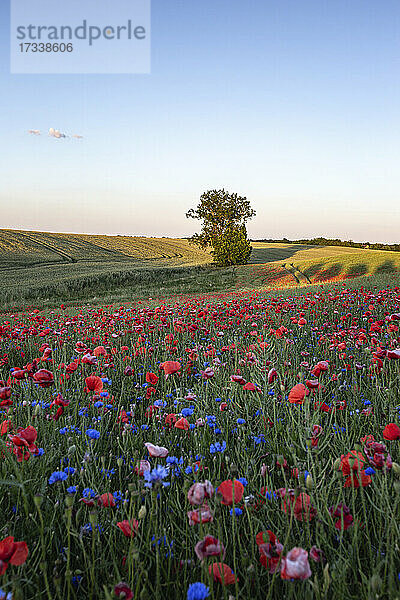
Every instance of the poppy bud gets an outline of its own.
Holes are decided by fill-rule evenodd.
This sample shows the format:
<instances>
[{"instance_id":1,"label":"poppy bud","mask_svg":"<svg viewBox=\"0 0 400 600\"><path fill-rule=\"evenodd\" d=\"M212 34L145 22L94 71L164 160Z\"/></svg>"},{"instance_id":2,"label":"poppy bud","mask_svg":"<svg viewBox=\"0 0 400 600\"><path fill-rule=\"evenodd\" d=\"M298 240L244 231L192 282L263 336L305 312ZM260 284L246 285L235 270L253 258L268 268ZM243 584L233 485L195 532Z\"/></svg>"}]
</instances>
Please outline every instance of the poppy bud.
<instances>
[{"instance_id":1,"label":"poppy bud","mask_svg":"<svg viewBox=\"0 0 400 600\"><path fill-rule=\"evenodd\" d=\"M306 487L309 491L313 489L314 485L313 479L312 479L311 475L309 475L306 477L305 484Z\"/></svg>"},{"instance_id":2,"label":"poppy bud","mask_svg":"<svg viewBox=\"0 0 400 600\"><path fill-rule=\"evenodd\" d=\"M399 493L400 491L400 481L395 481L393 485L393 486L397 493Z\"/></svg>"},{"instance_id":3,"label":"poppy bud","mask_svg":"<svg viewBox=\"0 0 400 600\"><path fill-rule=\"evenodd\" d=\"M34 503L37 508L40 508L41 504L42 504L43 498L41 495L35 495L33 499L34 499Z\"/></svg>"},{"instance_id":4,"label":"poppy bud","mask_svg":"<svg viewBox=\"0 0 400 600\"><path fill-rule=\"evenodd\" d=\"M393 462L392 465L392 470L395 475L399 477L400 475L400 465L397 463Z\"/></svg>"},{"instance_id":5,"label":"poppy bud","mask_svg":"<svg viewBox=\"0 0 400 600\"><path fill-rule=\"evenodd\" d=\"M337 458L334 463L333 468L335 471L339 471L340 470L341 462L341 458Z\"/></svg>"},{"instance_id":6,"label":"poppy bud","mask_svg":"<svg viewBox=\"0 0 400 600\"><path fill-rule=\"evenodd\" d=\"M117 459L117 464L119 468L122 467L123 463L123 457L122 459L121 457Z\"/></svg>"},{"instance_id":7,"label":"poppy bud","mask_svg":"<svg viewBox=\"0 0 400 600\"><path fill-rule=\"evenodd\" d=\"M76 446L74 445L73 445L69 447L68 450L68 454L74 454L76 450Z\"/></svg>"},{"instance_id":8,"label":"poppy bud","mask_svg":"<svg viewBox=\"0 0 400 600\"><path fill-rule=\"evenodd\" d=\"M144 519L147 513L147 510L145 505L142 505L138 513L138 518L140 519Z\"/></svg>"},{"instance_id":9,"label":"poppy bud","mask_svg":"<svg viewBox=\"0 0 400 600\"><path fill-rule=\"evenodd\" d=\"M370 582L370 586L372 591L375 592L379 592L381 589L382 585L382 581L379 575L375 574L371 577Z\"/></svg>"},{"instance_id":10,"label":"poppy bud","mask_svg":"<svg viewBox=\"0 0 400 600\"><path fill-rule=\"evenodd\" d=\"M97 512L95 511L90 511L89 516L89 522L90 522L92 526L97 524Z\"/></svg>"},{"instance_id":11,"label":"poppy bud","mask_svg":"<svg viewBox=\"0 0 400 600\"><path fill-rule=\"evenodd\" d=\"M69 495L65 497L65 503L67 507L67 512L72 506L74 502L74 497L71 495Z\"/></svg>"}]
</instances>

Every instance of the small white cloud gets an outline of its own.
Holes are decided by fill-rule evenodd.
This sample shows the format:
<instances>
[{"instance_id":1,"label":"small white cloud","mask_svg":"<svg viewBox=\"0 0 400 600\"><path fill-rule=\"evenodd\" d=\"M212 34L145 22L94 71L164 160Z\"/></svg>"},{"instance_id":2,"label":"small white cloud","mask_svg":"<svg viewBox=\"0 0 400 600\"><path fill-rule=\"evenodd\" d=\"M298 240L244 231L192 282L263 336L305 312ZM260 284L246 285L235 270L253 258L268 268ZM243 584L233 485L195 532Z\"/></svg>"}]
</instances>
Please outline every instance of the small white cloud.
<instances>
[{"instance_id":1,"label":"small white cloud","mask_svg":"<svg viewBox=\"0 0 400 600\"><path fill-rule=\"evenodd\" d=\"M52 137L59 139L62 138L66 138L67 136L59 131L53 128L50 128L49 131L49 136Z\"/></svg>"},{"instance_id":2,"label":"small white cloud","mask_svg":"<svg viewBox=\"0 0 400 600\"><path fill-rule=\"evenodd\" d=\"M41 135L41 134L40 130L37 130L32 129L28 130L28 133L34 135Z\"/></svg>"},{"instance_id":3,"label":"small white cloud","mask_svg":"<svg viewBox=\"0 0 400 600\"><path fill-rule=\"evenodd\" d=\"M78 139L82 139L83 137L82 135L74 134L73 133L72 137Z\"/></svg>"}]
</instances>

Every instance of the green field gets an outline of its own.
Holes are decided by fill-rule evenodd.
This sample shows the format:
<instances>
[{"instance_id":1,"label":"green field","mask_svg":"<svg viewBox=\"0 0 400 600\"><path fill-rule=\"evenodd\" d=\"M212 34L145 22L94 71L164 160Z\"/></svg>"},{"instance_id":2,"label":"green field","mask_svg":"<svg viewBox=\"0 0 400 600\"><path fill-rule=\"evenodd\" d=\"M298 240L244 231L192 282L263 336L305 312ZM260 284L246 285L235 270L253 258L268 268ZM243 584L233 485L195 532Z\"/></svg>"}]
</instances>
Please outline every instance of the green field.
<instances>
[{"instance_id":1,"label":"green field","mask_svg":"<svg viewBox=\"0 0 400 600\"><path fill-rule=\"evenodd\" d=\"M230 291L244 289L277 289L298 287L380 274L398 273L400 266L400 253L334 246L329 247L294 244L254 242L250 264L238 267L220 268L211 266L211 255L183 239L53 233L11 230L0 230L0 273L1 281L0 298L3 308L23 307L38 302L49 305L65 300L130 300L134 298L163 297L179 294Z\"/></svg>"}]
</instances>

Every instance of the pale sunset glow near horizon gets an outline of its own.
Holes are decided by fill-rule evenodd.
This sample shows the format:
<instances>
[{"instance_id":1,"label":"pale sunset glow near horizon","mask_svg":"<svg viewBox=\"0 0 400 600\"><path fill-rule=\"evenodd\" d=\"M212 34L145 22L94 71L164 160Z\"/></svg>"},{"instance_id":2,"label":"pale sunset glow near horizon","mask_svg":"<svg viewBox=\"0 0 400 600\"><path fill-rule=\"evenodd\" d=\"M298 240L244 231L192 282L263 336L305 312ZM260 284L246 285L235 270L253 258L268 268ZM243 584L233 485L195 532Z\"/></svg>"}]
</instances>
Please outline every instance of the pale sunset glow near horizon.
<instances>
[{"instance_id":1,"label":"pale sunset glow near horizon","mask_svg":"<svg viewBox=\"0 0 400 600\"><path fill-rule=\"evenodd\" d=\"M22 75L10 74L10 16L6 1L0 5L0 133L0 228L61 232L180 237L191 235L200 225L184 216L188 208L195 207L203 191L223 188L247 197L258 214L248 225L249 237L298 239L318 236L386 243L400 242L400 83L400 4L394 0L358 0L327 2L320 0L261 0L251 3L235 0L193 2L153 0L151 12L151 74L125 75ZM48 134L50 127L69 136L61 139Z\"/></svg>"}]
</instances>

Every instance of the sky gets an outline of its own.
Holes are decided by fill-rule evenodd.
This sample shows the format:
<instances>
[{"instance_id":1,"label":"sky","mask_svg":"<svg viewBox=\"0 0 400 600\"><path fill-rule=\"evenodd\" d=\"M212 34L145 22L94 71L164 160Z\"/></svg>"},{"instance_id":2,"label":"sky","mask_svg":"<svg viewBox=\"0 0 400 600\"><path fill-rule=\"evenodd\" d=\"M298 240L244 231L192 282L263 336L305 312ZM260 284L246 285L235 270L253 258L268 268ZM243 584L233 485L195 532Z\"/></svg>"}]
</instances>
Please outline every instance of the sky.
<instances>
[{"instance_id":1,"label":"sky","mask_svg":"<svg viewBox=\"0 0 400 600\"><path fill-rule=\"evenodd\" d=\"M9 1L0 1L0 227L48 231L179 237L193 234L200 224L185 217L186 210L196 206L203 191L223 188L247 197L258 214L247 226L250 238L299 238L321 236L364 241L399 242L400 234L400 3L396 0L223 0L153 0L151 15L151 73L134 75L10 75L9 24ZM84 136L82 141L28 135L29 128L47 132L50 127Z\"/></svg>"}]
</instances>

